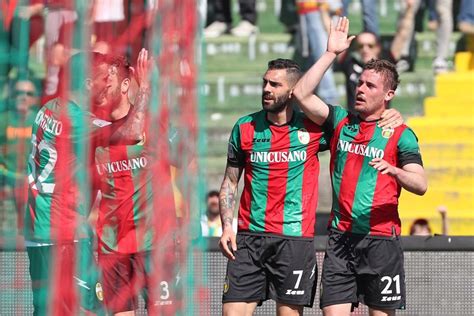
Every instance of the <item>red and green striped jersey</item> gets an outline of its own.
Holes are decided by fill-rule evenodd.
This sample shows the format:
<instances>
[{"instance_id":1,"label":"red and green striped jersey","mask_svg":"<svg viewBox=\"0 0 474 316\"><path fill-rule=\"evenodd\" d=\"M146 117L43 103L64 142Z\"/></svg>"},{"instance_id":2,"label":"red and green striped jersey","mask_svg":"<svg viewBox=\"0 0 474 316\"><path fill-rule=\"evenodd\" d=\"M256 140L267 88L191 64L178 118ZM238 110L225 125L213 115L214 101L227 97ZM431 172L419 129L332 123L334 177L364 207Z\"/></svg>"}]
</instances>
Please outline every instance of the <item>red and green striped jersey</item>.
<instances>
[{"instance_id":1,"label":"red and green striped jersey","mask_svg":"<svg viewBox=\"0 0 474 316\"><path fill-rule=\"evenodd\" d=\"M71 101L67 101L56 98L44 105L37 114L33 124L31 140L32 148L28 163L28 176L29 188L27 209L25 215L25 240L40 242L67 242L88 236L89 230L87 223L89 208L86 195L88 179L88 173L85 169L87 165L87 152L89 127L92 123L90 113L83 111L78 105Z\"/></svg>"},{"instance_id":2,"label":"red and green striped jersey","mask_svg":"<svg viewBox=\"0 0 474 316\"><path fill-rule=\"evenodd\" d=\"M230 136L228 152L228 163L233 166L244 167L244 187L240 202L238 220L238 232L266 233L297 237L314 237L318 192L319 161L317 154L326 144L321 127L312 122L302 112L294 112L292 118L287 124L280 126L273 125L266 117L266 112L262 110L239 119L235 125Z\"/></svg>"},{"instance_id":3,"label":"red and green striped jersey","mask_svg":"<svg viewBox=\"0 0 474 316\"><path fill-rule=\"evenodd\" d=\"M173 140L177 137L174 130L169 133L168 141L153 149L145 144L119 144L98 146L95 151L95 162L101 196L97 225L97 234L99 241L99 250L103 253L109 253L113 252L127 254L151 250L158 238L162 238L170 230L177 226L177 219L171 182L171 174L168 145L173 144Z\"/></svg>"},{"instance_id":4,"label":"red and green striped jersey","mask_svg":"<svg viewBox=\"0 0 474 316\"><path fill-rule=\"evenodd\" d=\"M150 250L152 245L152 215L153 191L151 186L152 174L149 168L149 158L144 149L144 145L115 145L106 147L97 147L95 156L97 172L100 179L100 190L102 195L99 207L99 212L97 224L97 233L99 240L99 251L104 252L135 253L141 251Z\"/></svg>"},{"instance_id":5,"label":"red and green striped jersey","mask_svg":"<svg viewBox=\"0 0 474 316\"><path fill-rule=\"evenodd\" d=\"M328 227L337 229L341 231L379 236L389 236L394 234L400 234L401 223L398 213L398 199L401 191L401 187L393 176L382 174L368 164L374 158L382 158L394 166L401 167L409 163L422 163L416 136L405 124L394 129L383 129L377 126L377 121L365 121L349 113L340 107L331 106L327 124L333 127L333 132L330 143L331 156L330 169L333 192L333 206Z\"/></svg>"}]
</instances>

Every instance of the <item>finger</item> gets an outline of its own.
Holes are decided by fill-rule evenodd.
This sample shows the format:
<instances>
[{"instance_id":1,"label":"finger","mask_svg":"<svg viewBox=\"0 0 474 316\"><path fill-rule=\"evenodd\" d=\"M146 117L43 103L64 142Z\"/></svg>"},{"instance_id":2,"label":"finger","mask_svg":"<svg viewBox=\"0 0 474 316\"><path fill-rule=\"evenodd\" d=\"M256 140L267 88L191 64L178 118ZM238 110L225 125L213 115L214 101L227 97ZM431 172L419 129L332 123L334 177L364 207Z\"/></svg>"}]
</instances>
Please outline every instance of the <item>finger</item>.
<instances>
[{"instance_id":1,"label":"finger","mask_svg":"<svg viewBox=\"0 0 474 316\"><path fill-rule=\"evenodd\" d=\"M231 246L233 251L235 252L237 249L236 239L235 235L231 237Z\"/></svg>"},{"instance_id":2,"label":"finger","mask_svg":"<svg viewBox=\"0 0 474 316\"><path fill-rule=\"evenodd\" d=\"M344 30L345 23L346 21L346 17L342 17L341 20L340 26L339 27L339 31L343 32Z\"/></svg>"},{"instance_id":3,"label":"finger","mask_svg":"<svg viewBox=\"0 0 474 316\"><path fill-rule=\"evenodd\" d=\"M336 26L335 25L332 19L330 21L330 30L331 32L335 31Z\"/></svg>"},{"instance_id":4,"label":"finger","mask_svg":"<svg viewBox=\"0 0 474 316\"><path fill-rule=\"evenodd\" d=\"M142 67L146 67L146 64L148 60L148 51L145 49L143 49L143 56L142 63Z\"/></svg>"},{"instance_id":5,"label":"finger","mask_svg":"<svg viewBox=\"0 0 474 316\"><path fill-rule=\"evenodd\" d=\"M349 37L347 41L348 41L348 46L351 46L349 45L353 42L352 41L357 37L353 35Z\"/></svg>"},{"instance_id":6,"label":"finger","mask_svg":"<svg viewBox=\"0 0 474 316\"><path fill-rule=\"evenodd\" d=\"M338 20L338 22L336 28L337 31L340 31L343 19L344 19L344 17L340 17Z\"/></svg>"},{"instance_id":7,"label":"finger","mask_svg":"<svg viewBox=\"0 0 474 316\"><path fill-rule=\"evenodd\" d=\"M344 17L343 25L343 29L342 30L344 33L348 33L349 25L349 21L347 17Z\"/></svg>"},{"instance_id":8,"label":"finger","mask_svg":"<svg viewBox=\"0 0 474 316\"><path fill-rule=\"evenodd\" d=\"M235 257L232 251L228 248L227 243L225 248L226 250L226 257L232 260L235 260Z\"/></svg>"}]
</instances>

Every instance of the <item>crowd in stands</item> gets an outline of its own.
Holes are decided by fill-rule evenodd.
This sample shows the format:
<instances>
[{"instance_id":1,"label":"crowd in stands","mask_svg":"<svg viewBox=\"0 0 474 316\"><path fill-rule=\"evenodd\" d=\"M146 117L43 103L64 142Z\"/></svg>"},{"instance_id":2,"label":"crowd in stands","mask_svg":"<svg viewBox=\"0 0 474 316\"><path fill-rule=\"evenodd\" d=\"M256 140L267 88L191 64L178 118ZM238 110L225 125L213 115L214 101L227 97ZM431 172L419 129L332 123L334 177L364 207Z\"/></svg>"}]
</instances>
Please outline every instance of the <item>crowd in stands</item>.
<instances>
[{"instance_id":1,"label":"crowd in stands","mask_svg":"<svg viewBox=\"0 0 474 316\"><path fill-rule=\"evenodd\" d=\"M474 34L474 10L472 2L467 0L400 0L400 9L397 25L394 25L394 37L385 39L386 35L380 33L378 14L379 1L371 0L360 0L363 19L363 31L374 34L378 41L390 41L389 48L384 56L396 62L398 72L412 71L416 57L415 40L415 32L423 26L424 11L428 11L428 28L436 32L436 55L431 66L435 74L443 73L451 70L452 66L448 59L449 45L453 30L457 29L466 34ZM296 59L302 58L301 64L306 68L314 62L322 53L326 44L329 22L334 16L350 14L351 0L287 0L282 2L283 16L279 18L295 36L297 54ZM227 33L239 37L247 37L258 32L256 1L238 1L241 22L232 29L232 7L231 0L225 1L207 1L207 26L204 30L203 34L205 38L215 38ZM332 71L326 74L319 90L321 97L329 102L335 99L336 92Z\"/></svg>"}]
</instances>

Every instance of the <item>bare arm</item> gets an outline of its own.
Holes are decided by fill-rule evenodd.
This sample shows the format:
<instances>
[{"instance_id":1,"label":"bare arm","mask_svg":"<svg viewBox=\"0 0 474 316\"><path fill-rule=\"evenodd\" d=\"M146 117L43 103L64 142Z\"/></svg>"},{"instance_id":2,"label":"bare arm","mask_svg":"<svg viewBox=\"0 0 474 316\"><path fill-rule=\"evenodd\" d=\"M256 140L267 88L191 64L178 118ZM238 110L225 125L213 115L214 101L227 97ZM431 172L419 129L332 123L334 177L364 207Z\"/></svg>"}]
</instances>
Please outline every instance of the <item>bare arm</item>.
<instances>
[{"instance_id":1,"label":"bare arm","mask_svg":"<svg viewBox=\"0 0 474 316\"><path fill-rule=\"evenodd\" d=\"M149 76L148 52L146 49L142 49L138 56L137 63L137 67L135 74L139 87L137 94L135 105L131 108L126 120L111 136L111 143L120 142L126 140L139 142L143 140L144 136L145 122L145 117L148 107L150 96L150 88L148 74Z\"/></svg>"},{"instance_id":2,"label":"bare arm","mask_svg":"<svg viewBox=\"0 0 474 316\"><path fill-rule=\"evenodd\" d=\"M223 232L219 244L222 252L228 259L234 260L233 251L237 250L235 233L232 228L233 218L233 214L236 202L238 184L243 168L241 167L233 167L227 164L224 178L221 187L219 195L220 199L220 212ZM229 249L229 241L232 249Z\"/></svg>"},{"instance_id":3,"label":"bare arm","mask_svg":"<svg viewBox=\"0 0 474 316\"><path fill-rule=\"evenodd\" d=\"M342 17L339 20L336 26L331 23L327 50L316 62L302 77L297 83L293 90L294 97L298 100L300 107L311 120L320 125L324 123L329 113L329 110L327 106L320 98L313 94L313 92L320 82L323 76L335 60L338 54L344 51L349 47L351 42L354 38L354 35L348 38L349 22L348 18Z\"/></svg>"},{"instance_id":4,"label":"bare arm","mask_svg":"<svg viewBox=\"0 0 474 316\"><path fill-rule=\"evenodd\" d=\"M408 191L418 195L424 195L427 189L427 181L425 173L423 168L421 165L414 163L405 164L402 168L398 168L390 164L386 161L380 158L374 158L369 164L383 174L387 174L393 176L402 187Z\"/></svg>"},{"instance_id":5,"label":"bare arm","mask_svg":"<svg viewBox=\"0 0 474 316\"><path fill-rule=\"evenodd\" d=\"M449 229L448 221L447 216L447 207L443 205L440 205L438 208L438 212L440 213L442 224L442 235L448 235Z\"/></svg>"}]
</instances>

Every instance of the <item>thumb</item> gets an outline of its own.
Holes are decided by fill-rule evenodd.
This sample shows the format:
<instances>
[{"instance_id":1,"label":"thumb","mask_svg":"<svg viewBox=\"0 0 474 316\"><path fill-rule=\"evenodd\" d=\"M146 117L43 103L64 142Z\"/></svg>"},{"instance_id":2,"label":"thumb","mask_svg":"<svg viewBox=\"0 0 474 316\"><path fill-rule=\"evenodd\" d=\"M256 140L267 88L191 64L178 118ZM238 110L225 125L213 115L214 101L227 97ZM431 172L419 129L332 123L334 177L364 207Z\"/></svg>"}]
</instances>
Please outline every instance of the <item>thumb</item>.
<instances>
[{"instance_id":1,"label":"thumb","mask_svg":"<svg viewBox=\"0 0 474 316\"><path fill-rule=\"evenodd\" d=\"M231 238L231 242L232 250L235 251L237 250L236 239L235 235L234 234Z\"/></svg>"},{"instance_id":2,"label":"thumb","mask_svg":"<svg viewBox=\"0 0 474 316\"><path fill-rule=\"evenodd\" d=\"M355 35L351 35L353 36L350 36L347 40L350 46L351 42L357 37Z\"/></svg>"}]
</instances>

